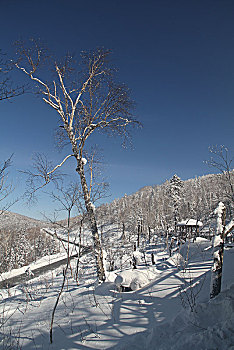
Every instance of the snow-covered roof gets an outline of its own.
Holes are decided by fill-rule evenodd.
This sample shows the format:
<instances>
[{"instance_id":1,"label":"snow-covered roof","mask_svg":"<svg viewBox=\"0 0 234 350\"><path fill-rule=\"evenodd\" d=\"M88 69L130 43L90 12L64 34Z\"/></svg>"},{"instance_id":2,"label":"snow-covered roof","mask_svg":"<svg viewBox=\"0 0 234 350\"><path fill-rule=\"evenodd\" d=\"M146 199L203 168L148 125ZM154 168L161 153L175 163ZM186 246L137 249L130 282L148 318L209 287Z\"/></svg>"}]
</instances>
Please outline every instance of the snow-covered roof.
<instances>
[{"instance_id":1,"label":"snow-covered roof","mask_svg":"<svg viewBox=\"0 0 234 350\"><path fill-rule=\"evenodd\" d=\"M199 226L199 227L203 226L203 223L200 221L193 219L186 219L184 220L180 221L182 222L177 223L177 226Z\"/></svg>"}]
</instances>

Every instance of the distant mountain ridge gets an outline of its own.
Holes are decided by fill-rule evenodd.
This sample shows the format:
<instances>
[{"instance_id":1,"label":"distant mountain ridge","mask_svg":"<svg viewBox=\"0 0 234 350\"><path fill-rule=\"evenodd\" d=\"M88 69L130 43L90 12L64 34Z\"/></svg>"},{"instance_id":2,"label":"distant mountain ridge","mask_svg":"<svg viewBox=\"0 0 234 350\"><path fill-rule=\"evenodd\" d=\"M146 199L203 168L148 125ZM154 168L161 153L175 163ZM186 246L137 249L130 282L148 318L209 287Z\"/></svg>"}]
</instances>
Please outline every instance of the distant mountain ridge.
<instances>
[{"instance_id":1,"label":"distant mountain ridge","mask_svg":"<svg viewBox=\"0 0 234 350\"><path fill-rule=\"evenodd\" d=\"M0 229L5 228L16 227L21 228L42 227L46 225L49 225L44 221L43 221L28 217L23 215L8 211L2 211L4 212L0 212Z\"/></svg>"}]
</instances>

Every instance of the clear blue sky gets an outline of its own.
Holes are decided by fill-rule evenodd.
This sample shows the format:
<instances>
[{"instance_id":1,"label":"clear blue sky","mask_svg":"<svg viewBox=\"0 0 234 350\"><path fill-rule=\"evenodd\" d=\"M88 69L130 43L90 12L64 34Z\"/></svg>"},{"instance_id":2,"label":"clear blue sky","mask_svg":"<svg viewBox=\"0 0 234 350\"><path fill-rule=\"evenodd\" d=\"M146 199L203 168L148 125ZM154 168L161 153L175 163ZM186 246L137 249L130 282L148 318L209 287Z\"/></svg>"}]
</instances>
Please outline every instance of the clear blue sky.
<instances>
[{"instance_id":1,"label":"clear blue sky","mask_svg":"<svg viewBox=\"0 0 234 350\"><path fill-rule=\"evenodd\" d=\"M78 55L81 50L90 49L102 46L113 50L113 63L119 68L118 79L124 82L132 89L133 97L137 103L136 114L145 127L133 134L134 149L123 150L118 140L95 138L95 142L100 141L106 166L104 172L110 184L111 196L108 200L132 193L146 185L159 184L172 177L175 173L184 180L190 178L213 172L202 162L209 157L208 146L224 144L232 151L234 146L234 2L223 0L184 1L164 0L160 1L114 0L85 1L73 0L43 0L37 1L27 0L2 0L0 7L0 25L1 49L10 55L14 52L11 43L18 39L26 39L32 37L41 38L55 53L64 54L68 51ZM53 136L56 125L56 115L35 96L28 94L8 102L0 103L1 126L0 131L0 160L5 160L9 154L14 153L14 162L10 172L16 187L15 196L23 193L25 178L16 170L30 168L32 152L43 152L56 161L62 160L63 154L57 153ZM11 210L30 216L40 217L40 212L53 210L53 206L41 192L38 204L29 208L19 201ZM16 73L14 78L20 83L22 76ZM47 129L43 124L47 120Z\"/></svg>"}]
</instances>

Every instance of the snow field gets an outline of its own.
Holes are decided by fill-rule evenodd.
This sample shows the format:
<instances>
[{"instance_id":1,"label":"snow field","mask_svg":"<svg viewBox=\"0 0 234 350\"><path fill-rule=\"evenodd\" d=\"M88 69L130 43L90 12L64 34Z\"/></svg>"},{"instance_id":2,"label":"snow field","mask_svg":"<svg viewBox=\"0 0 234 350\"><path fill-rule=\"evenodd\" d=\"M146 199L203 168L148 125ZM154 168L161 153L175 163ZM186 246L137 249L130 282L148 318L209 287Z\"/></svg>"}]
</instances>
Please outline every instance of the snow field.
<instances>
[{"instance_id":1,"label":"snow field","mask_svg":"<svg viewBox=\"0 0 234 350\"><path fill-rule=\"evenodd\" d=\"M152 245L146 249L146 261L150 264L150 256L153 251L156 258L156 266L145 266L141 255L137 270L130 269L129 261L125 262L127 269L111 271L107 273L107 281L101 285L96 285L94 262L92 255L88 254L81 258L78 287L74 278L69 271L64 292L55 314L54 333L54 343L50 346L48 333L52 311L62 280L62 267L41 276L9 290L0 292L0 307L8 321L4 326L5 335L11 329L16 336L20 334L20 343L24 349L127 349L173 349L190 348L190 344L196 349L197 344L202 344L203 333L209 340L205 349L211 349L214 343L220 349L218 337L222 340L223 348L229 349L231 336L231 328L224 323L226 330L218 325L216 321L220 313L215 313L215 308L210 301L207 305L209 297L210 269L212 262L212 252L209 241L200 239L193 243L187 243L170 258L162 249ZM131 280L143 278L144 282L136 290L129 293L119 293L116 289L114 282L118 275ZM228 288L233 282L233 273L230 274L230 267L225 265L226 260L229 264L233 263L234 256L231 248L225 251L223 287ZM232 324L231 300L233 293L233 289L225 295L226 304L222 317L226 317L227 323ZM191 312L188 299L191 295L192 290L197 293L193 307L196 311ZM72 270L75 271L75 261L72 261ZM210 305L208 316L206 318L206 309Z\"/></svg>"}]
</instances>

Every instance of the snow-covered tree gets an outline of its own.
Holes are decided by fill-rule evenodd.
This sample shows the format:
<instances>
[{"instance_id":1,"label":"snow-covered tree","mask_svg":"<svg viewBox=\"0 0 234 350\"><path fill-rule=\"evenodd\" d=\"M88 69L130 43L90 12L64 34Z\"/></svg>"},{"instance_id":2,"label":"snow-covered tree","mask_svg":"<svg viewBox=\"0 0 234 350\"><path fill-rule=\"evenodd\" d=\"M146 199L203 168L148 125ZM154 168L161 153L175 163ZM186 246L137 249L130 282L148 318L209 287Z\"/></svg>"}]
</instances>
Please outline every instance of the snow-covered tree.
<instances>
[{"instance_id":1,"label":"snow-covered tree","mask_svg":"<svg viewBox=\"0 0 234 350\"><path fill-rule=\"evenodd\" d=\"M21 228L16 225L12 226L8 228L4 228L0 229L0 273L4 272L9 271L14 268L18 268L27 265L36 260L44 256L53 254L59 252L59 247L57 241L53 240L43 232L41 231L39 227L27 227Z\"/></svg>"},{"instance_id":2,"label":"snow-covered tree","mask_svg":"<svg viewBox=\"0 0 234 350\"><path fill-rule=\"evenodd\" d=\"M213 247L213 264L212 271L211 284L210 297L212 298L219 294L221 290L222 270L223 265L224 245L224 240L228 233L234 229L234 220L231 220L227 225L225 224L226 214L226 209L224 203L220 202L214 212L217 216L216 233L214 238Z\"/></svg>"},{"instance_id":3,"label":"snow-covered tree","mask_svg":"<svg viewBox=\"0 0 234 350\"><path fill-rule=\"evenodd\" d=\"M174 228L176 232L176 226L178 222L180 219L180 209L183 196L183 182L176 174L169 180L168 189L168 195L171 200L172 205L173 209L174 221Z\"/></svg>"}]
</instances>

